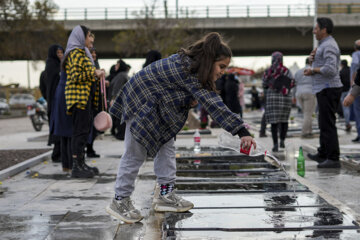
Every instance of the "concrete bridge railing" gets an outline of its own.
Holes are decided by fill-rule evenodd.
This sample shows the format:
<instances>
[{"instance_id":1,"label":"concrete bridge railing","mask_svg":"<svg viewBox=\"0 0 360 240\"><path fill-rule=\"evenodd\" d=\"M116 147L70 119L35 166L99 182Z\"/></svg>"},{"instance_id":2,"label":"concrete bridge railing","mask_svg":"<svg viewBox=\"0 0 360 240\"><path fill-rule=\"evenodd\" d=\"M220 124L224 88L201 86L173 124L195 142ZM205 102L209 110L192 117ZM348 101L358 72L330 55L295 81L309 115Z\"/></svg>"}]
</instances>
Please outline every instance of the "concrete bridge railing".
<instances>
[{"instance_id":1,"label":"concrete bridge railing","mask_svg":"<svg viewBox=\"0 0 360 240\"><path fill-rule=\"evenodd\" d=\"M284 17L307 16L314 16L314 5L304 4L295 4L293 5L229 5L207 6L193 6L189 7L183 6L177 8L175 7L170 8L160 7L153 8L148 7L100 8L70 8L60 9L53 14L54 20L86 20L129 19L133 19L149 17L156 18L226 18L249 17Z\"/></svg>"},{"instance_id":2,"label":"concrete bridge railing","mask_svg":"<svg viewBox=\"0 0 360 240\"><path fill-rule=\"evenodd\" d=\"M191 6L171 7L157 6L153 8L149 7L123 7L101 8L68 8L60 9L53 13L53 18L56 20L108 20L131 19L135 19L149 17L162 19L160 18L240 18L249 17L253 18L260 17L285 17L314 16L315 10L315 6L312 4L291 4L273 5L228 5L206 6ZM317 9L319 14L345 14L360 13L360 4L353 3L351 4L339 3L325 4L319 3Z\"/></svg>"}]
</instances>

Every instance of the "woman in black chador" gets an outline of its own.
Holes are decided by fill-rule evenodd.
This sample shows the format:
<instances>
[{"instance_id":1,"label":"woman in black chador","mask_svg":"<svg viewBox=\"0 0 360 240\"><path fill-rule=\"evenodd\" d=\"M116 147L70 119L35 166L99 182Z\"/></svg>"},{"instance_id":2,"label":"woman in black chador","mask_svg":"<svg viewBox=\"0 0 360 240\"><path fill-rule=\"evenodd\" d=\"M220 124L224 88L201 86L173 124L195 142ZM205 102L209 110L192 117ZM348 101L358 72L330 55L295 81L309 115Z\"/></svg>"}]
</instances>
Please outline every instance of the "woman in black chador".
<instances>
[{"instance_id":1,"label":"woman in black chador","mask_svg":"<svg viewBox=\"0 0 360 240\"><path fill-rule=\"evenodd\" d=\"M60 45L53 44L55 45L50 46L48 52L48 57L46 61L45 74L46 79L45 82L45 96L43 96L47 101L47 105L49 124L49 137L48 144L54 144L54 147L52 155L52 160L55 162L61 162L60 155L60 138L54 135L53 136L54 128L54 123L52 113L53 108L54 110L53 101L57 86L59 82L60 76L60 62L63 56L64 50Z\"/></svg>"}]
</instances>

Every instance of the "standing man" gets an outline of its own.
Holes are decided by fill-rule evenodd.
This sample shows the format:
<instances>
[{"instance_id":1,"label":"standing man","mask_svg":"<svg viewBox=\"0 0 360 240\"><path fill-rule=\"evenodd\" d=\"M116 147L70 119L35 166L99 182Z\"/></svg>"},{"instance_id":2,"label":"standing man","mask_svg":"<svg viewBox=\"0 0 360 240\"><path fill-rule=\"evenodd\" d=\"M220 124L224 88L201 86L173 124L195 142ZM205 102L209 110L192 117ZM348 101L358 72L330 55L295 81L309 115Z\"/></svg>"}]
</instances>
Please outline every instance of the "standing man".
<instances>
[{"instance_id":1,"label":"standing man","mask_svg":"<svg viewBox=\"0 0 360 240\"><path fill-rule=\"evenodd\" d=\"M316 105L316 98L312 91L313 85L313 81L311 76L304 76L304 70L310 68L309 58L306 58L306 66L303 68L298 70L295 74L295 86L294 91L297 101L302 109L303 115L302 135L300 136L303 138L313 138L312 131L312 114L314 113Z\"/></svg>"},{"instance_id":2,"label":"standing man","mask_svg":"<svg viewBox=\"0 0 360 240\"><path fill-rule=\"evenodd\" d=\"M342 90L342 84L339 76L340 54L339 48L335 40L331 35L333 28L333 23L331 19L327 18L317 18L317 23L313 31L313 33L319 42L319 46L311 52L310 57L311 68L304 70L304 75L312 77L313 83L313 91L316 95L319 109L318 120L320 131L320 146L316 154L308 154L309 158L318 162L319 163L318 168L340 168L339 156L340 152L336 124L336 113L340 99Z\"/></svg>"}]
</instances>

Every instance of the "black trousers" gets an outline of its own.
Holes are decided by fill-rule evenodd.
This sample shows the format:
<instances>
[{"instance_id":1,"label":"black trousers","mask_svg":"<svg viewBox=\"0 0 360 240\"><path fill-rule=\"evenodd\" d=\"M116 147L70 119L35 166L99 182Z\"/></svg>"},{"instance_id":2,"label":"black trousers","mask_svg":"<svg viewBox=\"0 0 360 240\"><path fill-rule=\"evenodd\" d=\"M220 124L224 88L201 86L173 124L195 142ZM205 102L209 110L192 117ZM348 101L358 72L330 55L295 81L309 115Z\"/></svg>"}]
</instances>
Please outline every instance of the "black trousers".
<instances>
[{"instance_id":1,"label":"black trousers","mask_svg":"<svg viewBox=\"0 0 360 240\"><path fill-rule=\"evenodd\" d=\"M80 109L75 106L73 107L72 114L72 120L73 132L71 140L71 150L73 155L75 156L82 157L84 154L84 149L88 141L90 130L90 129L92 122L92 112L90 108L90 104L88 104L85 110Z\"/></svg>"},{"instance_id":2,"label":"black trousers","mask_svg":"<svg viewBox=\"0 0 360 240\"><path fill-rule=\"evenodd\" d=\"M319 110L318 119L318 123L320 131L320 147L318 148L318 152L319 156L335 161L339 161L339 156L340 152L339 148L339 144L336 125L336 116L335 114L337 111L342 91L342 88L327 88L316 94L318 105Z\"/></svg>"},{"instance_id":3,"label":"black trousers","mask_svg":"<svg viewBox=\"0 0 360 240\"><path fill-rule=\"evenodd\" d=\"M265 134L266 132L266 127L267 123L266 122L265 111L262 116L261 123L261 127L260 132L261 134Z\"/></svg>"},{"instance_id":4,"label":"black trousers","mask_svg":"<svg viewBox=\"0 0 360 240\"><path fill-rule=\"evenodd\" d=\"M72 165L73 163L72 159L71 144L71 138L69 137L61 137L61 141L60 139L61 145L61 154L62 166L63 168L72 169Z\"/></svg>"},{"instance_id":5,"label":"black trousers","mask_svg":"<svg viewBox=\"0 0 360 240\"><path fill-rule=\"evenodd\" d=\"M288 128L288 122L281 122L283 123L279 123L271 124L271 130L272 134L273 144L276 145L278 144L278 132L280 132L280 140L283 141L285 140L287 134Z\"/></svg>"},{"instance_id":6,"label":"black trousers","mask_svg":"<svg viewBox=\"0 0 360 240\"><path fill-rule=\"evenodd\" d=\"M59 141L54 141L53 143L54 145L52 155L51 157L53 161L56 161L60 159L61 155L60 146L60 140L58 139Z\"/></svg>"}]
</instances>

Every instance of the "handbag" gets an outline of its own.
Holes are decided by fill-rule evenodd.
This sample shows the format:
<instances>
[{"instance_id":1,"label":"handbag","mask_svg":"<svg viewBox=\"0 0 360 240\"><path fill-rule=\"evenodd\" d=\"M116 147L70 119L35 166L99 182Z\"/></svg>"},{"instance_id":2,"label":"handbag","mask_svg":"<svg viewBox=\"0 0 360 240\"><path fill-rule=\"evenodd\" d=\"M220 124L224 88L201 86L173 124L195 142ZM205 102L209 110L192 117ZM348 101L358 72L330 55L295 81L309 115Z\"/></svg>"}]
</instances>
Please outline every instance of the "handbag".
<instances>
[{"instance_id":1,"label":"handbag","mask_svg":"<svg viewBox=\"0 0 360 240\"><path fill-rule=\"evenodd\" d=\"M295 84L294 85L294 80L285 75L281 75L277 78L272 80L269 85L270 87L285 96L287 96L290 92L291 88L293 88Z\"/></svg>"},{"instance_id":2,"label":"handbag","mask_svg":"<svg viewBox=\"0 0 360 240\"><path fill-rule=\"evenodd\" d=\"M99 131L105 131L110 128L112 127L112 119L109 113L106 112L107 108L106 92L105 83L105 78L103 75L100 80L101 95L102 101L102 111L97 114L94 119L94 127Z\"/></svg>"}]
</instances>

